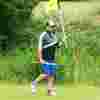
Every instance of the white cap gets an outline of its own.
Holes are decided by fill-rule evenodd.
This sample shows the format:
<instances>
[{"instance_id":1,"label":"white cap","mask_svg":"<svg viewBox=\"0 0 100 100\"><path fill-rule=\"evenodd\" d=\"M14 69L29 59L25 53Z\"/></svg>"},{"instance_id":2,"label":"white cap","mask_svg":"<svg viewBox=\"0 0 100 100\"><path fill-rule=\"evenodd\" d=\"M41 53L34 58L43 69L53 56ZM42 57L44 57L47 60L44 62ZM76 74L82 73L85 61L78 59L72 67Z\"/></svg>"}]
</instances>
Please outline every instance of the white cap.
<instances>
[{"instance_id":1,"label":"white cap","mask_svg":"<svg viewBox=\"0 0 100 100\"><path fill-rule=\"evenodd\" d=\"M51 26L55 26L56 25L54 21L51 20L47 23Z\"/></svg>"}]
</instances>

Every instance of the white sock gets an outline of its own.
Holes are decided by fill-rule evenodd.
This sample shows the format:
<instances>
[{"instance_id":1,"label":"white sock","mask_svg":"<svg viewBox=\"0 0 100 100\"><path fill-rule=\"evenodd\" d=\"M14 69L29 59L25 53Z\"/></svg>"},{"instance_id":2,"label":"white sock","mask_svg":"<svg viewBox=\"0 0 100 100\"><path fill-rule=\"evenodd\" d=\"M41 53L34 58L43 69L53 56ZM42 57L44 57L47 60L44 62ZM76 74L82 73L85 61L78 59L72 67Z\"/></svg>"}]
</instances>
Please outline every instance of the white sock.
<instances>
[{"instance_id":1,"label":"white sock","mask_svg":"<svg viewBox=\"0 0 100 100\"><path fill-rule=\"evenodd\" d=\"M35 94L36 92L36 87L37 83L34 81L32 81L32 93Z\"/></svg>"}]
</instances>

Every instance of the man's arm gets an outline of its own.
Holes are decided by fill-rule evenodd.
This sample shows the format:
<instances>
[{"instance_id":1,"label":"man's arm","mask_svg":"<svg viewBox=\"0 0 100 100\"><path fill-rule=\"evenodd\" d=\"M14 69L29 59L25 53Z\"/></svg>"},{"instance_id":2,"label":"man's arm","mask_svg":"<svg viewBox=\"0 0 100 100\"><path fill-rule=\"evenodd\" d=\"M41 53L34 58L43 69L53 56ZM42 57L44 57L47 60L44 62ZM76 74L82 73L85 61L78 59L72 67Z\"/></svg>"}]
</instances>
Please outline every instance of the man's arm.
<instances>
[{"instance_id":1,"label":"man's arm","mask_svg":"<svg viewBox=\"0 0 100 100\"><path fill-rule=\"evenodd\" d=\"M39 40L38 49L38 56L40 63L45 63L46 62L43 58L43 52L42 54L43 50L43 38L44 34L43 32L40 36Z\"/></svg>"},{"instance_id":2,"label":"man's arm","mask_svg":"<svg viewBox=\"0 0 100 100\"><path fill-rule=\"evenodd\" d=\"M38 56L40 63L45 63L45 60L43 58L42 51L43 49L42 48L38 48Z\"/></svg>"}]
</instances>

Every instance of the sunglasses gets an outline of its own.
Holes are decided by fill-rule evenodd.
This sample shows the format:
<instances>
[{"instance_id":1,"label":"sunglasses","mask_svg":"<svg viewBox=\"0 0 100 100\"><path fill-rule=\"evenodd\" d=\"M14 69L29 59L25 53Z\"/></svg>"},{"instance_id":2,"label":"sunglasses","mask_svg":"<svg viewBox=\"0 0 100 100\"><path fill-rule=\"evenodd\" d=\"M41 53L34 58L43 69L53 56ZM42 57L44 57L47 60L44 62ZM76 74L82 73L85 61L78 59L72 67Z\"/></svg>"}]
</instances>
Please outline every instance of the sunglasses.
<instances>
[{"instance_id":1,"label":"sunglasses","mask_svg":"<svg viewBox=\"0 0 100 100\"><path fill-rule=\"evenodd\" d=\"M57 25L53 25L49 27L54 28L57 27L55 26Z\"/></svg>"}]
</instances>

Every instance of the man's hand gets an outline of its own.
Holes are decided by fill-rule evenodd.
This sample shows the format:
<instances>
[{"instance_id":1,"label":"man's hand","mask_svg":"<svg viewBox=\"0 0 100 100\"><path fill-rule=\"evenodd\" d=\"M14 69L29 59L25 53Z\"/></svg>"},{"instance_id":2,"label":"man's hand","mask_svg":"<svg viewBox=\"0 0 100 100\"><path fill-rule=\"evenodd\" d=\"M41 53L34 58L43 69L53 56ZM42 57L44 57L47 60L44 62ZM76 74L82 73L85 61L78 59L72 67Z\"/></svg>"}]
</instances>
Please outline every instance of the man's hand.
<instances>
[{"instance_id":1,"label":"man's hand","mask_svg":"<svg viewBox=\"0 0 100 100\"><path fill-rule=\"evenodd\" d=\"M43 58L42 55L42 50L44 49L40 48L38 50L38 55L39 61L42 65L43 64L46 62Z\"/></svg>"},{"instance_id":2,"label":"man's hand","mask_svg":"<svg viewBox=\"0 0 100 100\"><path fill-rule=\"evenodd\" d=\"M41 65L42 64L47 63L45 60L41 59L40 60Z\"/></svg>"}]
</instances>

